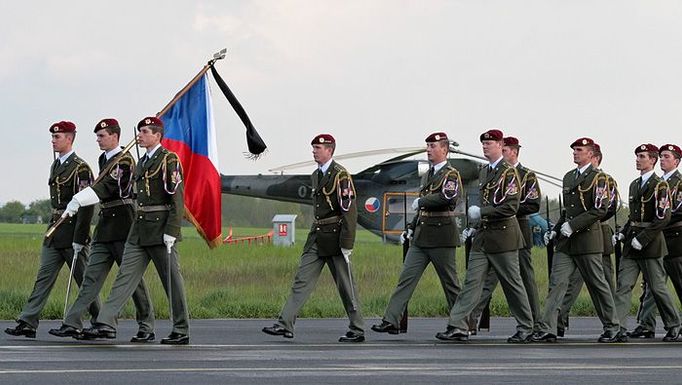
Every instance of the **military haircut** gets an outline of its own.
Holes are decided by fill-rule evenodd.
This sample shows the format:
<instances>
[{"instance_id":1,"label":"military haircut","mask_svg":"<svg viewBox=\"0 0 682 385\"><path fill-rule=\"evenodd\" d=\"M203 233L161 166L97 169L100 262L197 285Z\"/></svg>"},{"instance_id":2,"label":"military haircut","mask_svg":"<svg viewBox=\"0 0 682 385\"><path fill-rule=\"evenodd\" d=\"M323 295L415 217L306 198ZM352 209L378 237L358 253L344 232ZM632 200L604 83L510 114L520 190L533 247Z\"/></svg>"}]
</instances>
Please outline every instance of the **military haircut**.
<instances>
[{"instance_id":1,"label":"military haircut","mask_svg":"<svg viewBox=\"0 0 682 385\"><path fill-rule=\"evenodd\" d=\"M336 144L335 142L333 143L323 143L322 145L326 148L331 148L332 152L332 156L333 155L335 151ZM162 134L163 136L163 133Z\"/></svg>"},{"instance_id":2,"label":"military haircut","mask_svg":"<svg viewBox=\"0 0 682 385\"><path fill-rule=\"evenodd\" d=\"M105 130L108 134L112 135L116 134L119 139L120 137L120 133L121 131L119 126L111 125L109 126L108 126L96 131L95 133L101 130Z\"/></svg>"}]
</instances>

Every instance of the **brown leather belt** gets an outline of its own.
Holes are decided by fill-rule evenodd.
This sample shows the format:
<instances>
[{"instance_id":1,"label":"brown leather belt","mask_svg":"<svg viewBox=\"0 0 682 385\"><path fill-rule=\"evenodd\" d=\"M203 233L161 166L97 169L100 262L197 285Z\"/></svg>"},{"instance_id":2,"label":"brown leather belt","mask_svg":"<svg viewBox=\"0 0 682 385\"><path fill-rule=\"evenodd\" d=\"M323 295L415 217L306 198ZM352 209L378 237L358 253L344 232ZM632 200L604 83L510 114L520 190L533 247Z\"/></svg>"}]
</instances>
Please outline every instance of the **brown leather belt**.
<instances>
[{"instance_id":1,"label":"brown leather belt","mask_svg":"<svg viewBox=\"0 0 682 385\"><path fill-rule=\"evenodd\" d=\"M336 216L332 217L315 220L313 224L316 225L323 225L337 223L342 219L341 216Z\"/></svg>"},{"instance_id":2,"label":"brown leather belt","mask_svg":"<svg viewBox=\"0 0 682 385\"><path fill-rule=\"evenodd\" d=\"M483 223L487 223L487 224L503 222L509 219L516 218L516 215L511 215L513 216L498 219L492 220L485 219L481 219L482 224Z\"/></svg>"},{"instance_id":3,"label":"brown leather belt","mask_svg":"<svg viewBox=\"0 0 682 385\"><path fill-rule=\"evenodd\" d=\"M670 229L680 227L682 227L682 221L674 223L672 223L665 227L665 229Z\"/></svg>"},{"instance_id":4,"label":"brown leather belt","mask_svg":"<svg viewBox=\"0 0 682 385\"><path fill-rule=\"evenodd\" d=\"M106 209L119 206L126 205L131 205L134 203L132 198L127 198L127 199L123 199L106 202L102 202L100 205L101 210L102 209Z\"/></svg>"},{"instance_id":5,"label":"brown leather belt","mask_svg":"<svg viewBox=\"0 0 682 385\"><path fill-rule=\"evenodd\" d=\"M421 210L419 213L420 216L427 217L453 217L456 215L454 211L437 211L439 212L431 211L427 211Z\"/></svg>"},{"instance_id":6,"label":"brown leather belt","mask_svg":"<svg viewBox=\"0 0 682 385\"><path fill-rule=\"evenodd\" d=\"M150 212L169 211L170 209L171 208L167 205L153 205L149 206L140 206L136 207L137 211L146 212Z\"/></svg>"}]
</instances>

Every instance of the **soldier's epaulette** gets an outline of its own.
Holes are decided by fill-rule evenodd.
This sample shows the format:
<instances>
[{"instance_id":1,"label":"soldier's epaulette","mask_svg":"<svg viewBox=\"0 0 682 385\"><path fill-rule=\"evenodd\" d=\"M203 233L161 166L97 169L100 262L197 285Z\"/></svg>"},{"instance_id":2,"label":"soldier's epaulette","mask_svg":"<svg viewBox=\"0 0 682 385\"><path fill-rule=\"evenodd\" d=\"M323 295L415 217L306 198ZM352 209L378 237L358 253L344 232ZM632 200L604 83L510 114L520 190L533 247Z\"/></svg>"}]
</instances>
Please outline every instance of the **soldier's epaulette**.
<instances>
[{"instance_id":1,"label":"soldier's epaulette","mask_svg":"<svg viewBox=\"0 0 682 385\"><path fill-rule=\"evenodd\" d=\"M132 155L128 152L125 152L127 153L121 155L117 160L116 163L119 165L132 166L136 163Z\"/></svg>"}]
</instances>

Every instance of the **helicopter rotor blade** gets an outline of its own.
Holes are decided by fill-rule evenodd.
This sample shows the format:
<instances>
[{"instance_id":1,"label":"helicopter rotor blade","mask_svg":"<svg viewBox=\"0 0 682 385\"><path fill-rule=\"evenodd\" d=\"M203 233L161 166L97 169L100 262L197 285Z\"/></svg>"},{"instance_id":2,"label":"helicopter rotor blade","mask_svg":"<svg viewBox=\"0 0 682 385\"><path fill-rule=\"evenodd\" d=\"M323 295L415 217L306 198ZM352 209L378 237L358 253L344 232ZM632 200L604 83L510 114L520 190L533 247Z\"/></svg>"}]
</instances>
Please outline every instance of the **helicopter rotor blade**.
<instances>
[{"instance_id":1,"label":"helicopter rotor blade","mask_svg":"<svg viewBox=\"0 0 682 385\"><path fill-rule=\"evenodd\" d=\"M425 151L425 147L405 147L401 148L392 148L362 151L340 155L333 157L337 160L341 160L357 158L369 156L389 154L402 154L399 156L390 160L397 160L414 155L414 154ZM282 166L270 169L268 171L277 173L292 169L307 167L315 167L315 161L303 161Z\"/></svg>"}]
</instances>

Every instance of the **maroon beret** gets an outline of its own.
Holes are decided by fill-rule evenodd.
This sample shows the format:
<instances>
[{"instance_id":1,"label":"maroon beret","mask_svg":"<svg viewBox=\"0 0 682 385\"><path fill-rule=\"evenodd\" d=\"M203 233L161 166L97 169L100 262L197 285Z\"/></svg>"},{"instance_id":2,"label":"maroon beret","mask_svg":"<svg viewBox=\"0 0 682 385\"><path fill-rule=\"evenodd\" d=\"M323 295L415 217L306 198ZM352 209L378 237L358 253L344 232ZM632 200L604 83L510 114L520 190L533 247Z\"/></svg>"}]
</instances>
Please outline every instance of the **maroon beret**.
<instances>
[{"instance_id":1,"label":"maroon beret","mask_svg":"<svg viewBox=\"0 0 682 385\"><path fill-rule=\"evenodd\" d=\"M52 133L61 133L76 132L76 126L73 122L67 121L62 121L55 123L50 126L49 131Z\"/></svg>"},{"instance_id":2,"label":"maroon beret","mask_svg":"<svg viewBox=\"0 0 682 385\"><path fill-rule=\"evenodd\" d=\"M643 152L654 152L658 153L659 151L658 147L652 144L648 143L646 144L642 144L639 146L635 148L634 153L637 154Z\"/></svg>"},{"instance_id":3,"label":"maroon beret","mask_svg":"<svg viewBox=\"0 0 682 385\"><path fill-rule=\"evenodd\" d=\"M514 146L521 147L520 143L519 145L519 140L515 137L507 136L509 137L504 137L503 141L505 146Z\"/></svg>"},{"instance_id":4,"label":"maroon beret","mask_svg":"<svg viewBox=\"0 0 682 385\"><path fill-rule=\"evenodd\" d=\"M595 144L594 140L585 136L574 141L569 147L573 148L577 146L594 146Z\"/></svg>"},{"instance_id":5,"label":"maroon beret","mask_svg":"<svg viewBox=\"0 0 682 385\"><path fill-rule=\"evenodd\" d=\"M335 140L333 136L329 134L318 134L320 135L315 136L311 142L311 145L318 144L334 144Z\"/></svg>"},{"instance_id":6,"label":"maroon beret","mask_svg":"<svg viewBox=\"0 0 682 385\"><path fill-rule=\"evenodd\" d=\"M155 126L161 128L165 127L164 126L162 121L156 117L147 117L143 119L138 123L137 128L139 130L144 127L151 126Z\"/></svg>"},{"instance_id":7,"label":"maroon beret","mask_svg":"<svg viewBox=\"0 0 682 385\"><path fill-rule=\"evenodd\" d=\"M103 119L95 126L94 131L95 133L100 130L105 128L109 128L111 129L115 127L121 129L117 120L112 118L105 118L107 119Z\"/></svg>"},{"instance_id":8,"label":"maroon beret","mask_svg":"<svg viewBox=\"0 0 682 385\"><path fill-rule=\"evenodd\" d=\"M480 135L480 140L481 142L485 140L487 140L502 141L504 136L502 132L498 129L491 129L487 131Z\"/></svg>"},{"instance_id":9,"label":"maroon beret","mask_svg":"<svg viewBox=\"0 0 682 385\"><path fill-rule=\"evenodd\" d=\"M447 134L443 132L435 132L431 134L425 139L426 144L427 143L431 143L440 141L444 140L448 140Z\"/></svg>"},{"instance_id":10,"label":"maroon beret","mask_svg":"<svg viewBox=\"0 0 682 385\"><path fill-rule=\"evenodd\" d=\"M659 152L668 151L672 152L677 158L682 158L682 149L678 146L674 144L664 144L666 145L662 145L659 149Z\"/></svg>"}]
</instances>

